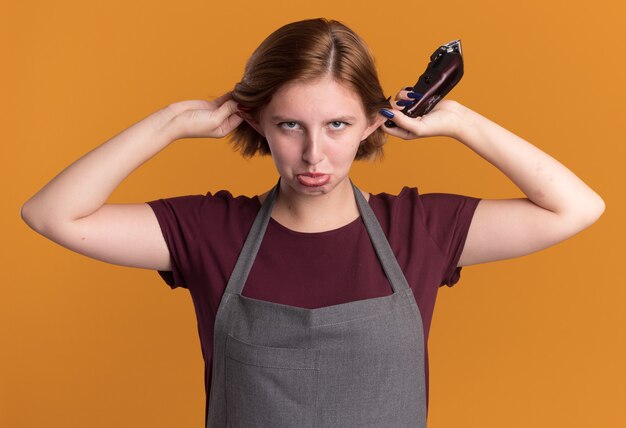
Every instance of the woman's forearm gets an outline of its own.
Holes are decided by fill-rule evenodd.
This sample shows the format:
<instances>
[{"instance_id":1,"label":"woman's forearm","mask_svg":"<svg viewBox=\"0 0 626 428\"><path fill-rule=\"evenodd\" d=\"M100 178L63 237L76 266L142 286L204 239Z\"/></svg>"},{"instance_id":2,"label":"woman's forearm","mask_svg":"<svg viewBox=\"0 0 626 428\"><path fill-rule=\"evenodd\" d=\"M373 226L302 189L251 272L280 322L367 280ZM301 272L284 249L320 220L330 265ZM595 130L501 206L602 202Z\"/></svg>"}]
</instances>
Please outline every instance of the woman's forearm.
<instances>
[{"instance_id":1,"label":"woman's forearm","mask_svg":"<svg viewBox=\"0 0 626 428\"><path fill-rule=\"evenodd\" d=\"M168 106L151 114L95 148L77 160L62 171L26 202L22 208L22 217L34 229L74 220L91 214L100 208L115 189L128 175L176 139L172 120L174 115Z\"/></svg>"},{"instance_id":2,"label":"woman's forearm","mask_svg":"<svg viewBox=\"0 0 626 428\"><path fill-rule=\"evenodd\" d=\"M460 106L460 119L455 138L470 148L501 171L519 187L533 203L565 217L575 219L596 219L604 210L604 202L600 196L565 166L538 148L490 120L464 106Z\"/></svg>"}]
</instances>

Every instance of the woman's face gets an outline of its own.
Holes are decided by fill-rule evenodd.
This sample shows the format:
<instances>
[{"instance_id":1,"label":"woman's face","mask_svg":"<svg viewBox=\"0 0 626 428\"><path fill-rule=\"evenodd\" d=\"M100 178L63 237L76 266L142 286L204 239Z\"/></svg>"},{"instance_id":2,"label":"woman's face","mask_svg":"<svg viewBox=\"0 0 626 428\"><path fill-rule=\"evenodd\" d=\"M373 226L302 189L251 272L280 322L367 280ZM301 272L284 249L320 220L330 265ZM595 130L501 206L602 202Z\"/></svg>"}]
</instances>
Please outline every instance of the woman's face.
<instances>
[{"instance_id":1,"label":"woman's face","mask_svg":"<svg viewBox=\"0 0 626 428\"><path fill-rule=\"evenodd\" d=\"M297 193L311 195L328 193L346 180L360 143L385 121L384 117L377 118L374 123L369 123L363 106L357 94L328 77L311 82L293 82L283 85L274 95L271 101L262 111L256 128L267 140L277 169L283 182Z\"/></svg>"}]
</instances>

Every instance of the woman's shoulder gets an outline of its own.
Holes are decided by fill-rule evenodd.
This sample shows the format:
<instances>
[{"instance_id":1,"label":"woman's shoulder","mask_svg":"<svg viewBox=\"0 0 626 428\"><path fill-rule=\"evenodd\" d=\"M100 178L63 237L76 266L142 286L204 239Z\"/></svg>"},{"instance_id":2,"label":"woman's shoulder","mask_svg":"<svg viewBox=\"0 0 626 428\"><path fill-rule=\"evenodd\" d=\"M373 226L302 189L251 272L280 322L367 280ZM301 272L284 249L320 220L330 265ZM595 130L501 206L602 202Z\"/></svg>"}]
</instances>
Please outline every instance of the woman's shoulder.
<instances>
[{"instance_id":1,"label":"woman's shoulder","mask_svg":"<svg viewBox=\"0 0 626 428\"><path fill-rule=\"evenodd\" d=\"M242 217L246 218L254 214L258 211L260 204L257 196L239 195L234 195L232 191L227 189L223 189L215 191L208 191L203 194L191 194L168 197L164 197L146 202L155 209L175 213L178 218L194 218L198 217L205 218L208 214L211 218L232 217Z\"/></svg>"},{"instance_id":2,"label":"woman's shoulder","mask_svg":"<svg viewBox=\"0 0 626 428\"><path fill-rule=\"evenodd\" d=\"M420 193L418 187L414 186L403 186L399 192L395 193L382 192L375 194L371 192L371 196L377 201L401 203L412 202L425 206L456 205L463 201L470 202L478 202L480 198L468 195L440 192Z\"/></svg>"},{"instance_id":3,"label":"woman's shoulder","mask_svg":"<svg viewBox=\"0 0 626 428\"><path fill-rule=\"evenodd\" d=\"M410 197L415 195L419 195L418 188L414 186L410 187L411 186L403 186L398 192L394 193L390 193L386 191L375 193L370 192L370 196L380 200L393 200L399 198L405 198Z\"/></svg>"},{"instance_id":4,"label":"woman's shoulder","mask_svg":"<svg viewBox=\"0 0 626 428\"><path fill-rule=\"evenodd\" d=\"M242 204L258 202L258 196L256 195L249 196L240 194L236 196L228 189L222 189L215 191L208 191L203 194L198 193L196 194L179 195L170 197L159 198L159 200L170 201L180 203L199 203L203 202L212 203L216 203L221 201L225 202L229 202L233 201L237 203L242 203Z\"/></svg>"},{"instance_id":5,"label":"woman's shoulder","mask_svg":"<svg viewBox=\"0 0 626 428\"><path fill-rule=\"evenodd\" d=\"M403 186L400 190L394 193L392 192L386 191L375 193L370 192L369 202L372 207L382 209L389 209L401 207L413 206L420 202L420 194L417 187Z\"/></svg>"},{"instance_id":6,"label":"woman's shoulder","mask_svg":"<svg viewBox=\"0 0 626 428\"><path fill-rule=\"evenodd\" d=\"M203 196L207 199L212 200L218 200L230 202L234 202L240 204L250 204L254 205L259 203L259 195L250 195L240 194L234 195L231 191L226 189L222 189L215 192L208 192Z\"/></svg>"},{"instance_id":7,"label":"woman's shoulder","mask_svg":"<svg viewBox=\"0 0 626 428\"><path fill-rule=\"evenodd\" d=\"M375 212L388 221L394 223L412 220L421 222L431 231L448 228L453 223L467 217L471 217L480 199L473 196L451 193L436 192L420 193L417 186L403 186L397 194L385 192L371 194L371 200L370 204Z\"/></svg>"}]
</instances>

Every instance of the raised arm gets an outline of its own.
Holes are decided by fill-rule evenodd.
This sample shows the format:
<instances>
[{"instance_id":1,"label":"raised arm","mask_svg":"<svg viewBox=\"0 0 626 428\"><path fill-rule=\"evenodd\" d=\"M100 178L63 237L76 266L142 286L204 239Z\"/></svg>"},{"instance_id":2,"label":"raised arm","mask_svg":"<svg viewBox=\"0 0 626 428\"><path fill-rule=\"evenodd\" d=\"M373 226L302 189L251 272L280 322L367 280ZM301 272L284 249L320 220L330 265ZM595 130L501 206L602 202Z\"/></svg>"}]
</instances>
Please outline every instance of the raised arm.
<instances>
[{"instance_id":1,"label":"raised arm","mask_svg":"<svg viewBox=\"0 0 626 428\"><path fill-rule=\"evenodd\" d=\"M527 198L499 199L482 199L476 208L461 257L458 266L462 266L522 256L556 244L578 233L592 224L600 217L606 207L602 198L565 166L535 146L481 115L454 101L443 100L432 111L421 117L411 119L394 108L394 119L399 128L383 128L390 134L406 139L440 135L449 136L458 140L500 170L526 194ZM407 99L407 91L400 91L396 100Z\"/></svg>"},{"instance_id":2,"label":"raised arm","mask_svg":"<svg viewBox=\"0 0 626 428\"><path fill-rule=\"evenodd\" d=\"M163 270L170 270L169 253L155 216L148 204L105 204L106 200L119 184L133 171L177 139L193 137L223 137L243 121L236 113L236 103L230 99L229 93L212 101L198 100L181 101L168 106L144 118L86 154L63 170L24 204L21 209L21 217L36 232L69 249L87 256L115 264Z\"/></svg>"}]
</instances>

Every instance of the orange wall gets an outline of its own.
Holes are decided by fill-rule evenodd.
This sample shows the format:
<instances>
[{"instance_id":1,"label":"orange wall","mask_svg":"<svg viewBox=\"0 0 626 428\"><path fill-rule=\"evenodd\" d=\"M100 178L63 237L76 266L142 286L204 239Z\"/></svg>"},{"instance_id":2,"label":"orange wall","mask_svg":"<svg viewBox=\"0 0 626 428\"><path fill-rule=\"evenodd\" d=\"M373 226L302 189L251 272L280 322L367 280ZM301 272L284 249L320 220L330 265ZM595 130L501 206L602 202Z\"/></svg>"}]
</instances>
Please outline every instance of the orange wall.
<instances>
[{"instance_id":1,"label":"orange wall","mask_svg":"<svg viewBox=\"0 0 626 428\"><path fill-rule=\"evenodd\" d=\"M274 0L242 2L64 1L2 2L0 8L2 159L2 180L6 202L2 211L4 275L0 303L0 427L200 427L204 417L203 366L192 303L186 289L170 290L154 271L111 265L76 254L35 233L19 217L20 206L59 172L82 155L160 107L177 100L216 97L238 82L247 56L271 32L287 22L321 16L341 20L358 32L372 48L387 95L414 83L436 46L461 37L466 67L463 79L449 96L503 126L558 159L604 198L608 209L596 224L561 244L522 258L464 267L461 280L453 289L440 288L429 344L431 388L429 427L626 427L624 283L620 269L625 253L618 244L624 237L624 35L620 2L595 1L591 3L528 1L367 2L353 8L336 1L292 2ZM421 193L446 192L489 198L513 198L526 196L501 172L453 138L431 138L407 142L390 137L384 162L354 165L352 179L369 192L397 193L403 185L417 186ZM177 141L128 177L111 196L108 203L141 202L163 197L229 189L235 194L258 195L274 184L277 176L270 158L245 161L224 140L190 139Z\"/></svg>"}]
</instances>

